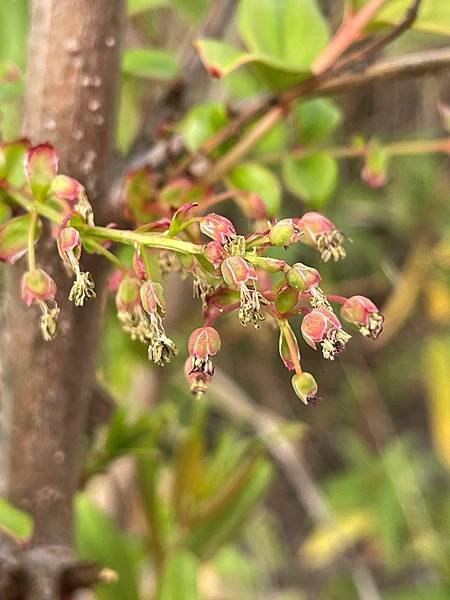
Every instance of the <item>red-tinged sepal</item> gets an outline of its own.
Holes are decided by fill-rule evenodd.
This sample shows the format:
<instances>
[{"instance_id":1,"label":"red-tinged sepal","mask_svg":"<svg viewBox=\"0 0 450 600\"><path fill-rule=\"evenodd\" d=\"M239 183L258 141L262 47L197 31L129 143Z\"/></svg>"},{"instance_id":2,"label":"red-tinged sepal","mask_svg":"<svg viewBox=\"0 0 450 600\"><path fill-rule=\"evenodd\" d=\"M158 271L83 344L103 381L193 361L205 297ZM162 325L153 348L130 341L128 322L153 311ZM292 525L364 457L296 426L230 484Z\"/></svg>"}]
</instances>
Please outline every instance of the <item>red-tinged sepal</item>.
<instances>
[{"instance_id":1,"label":"red-tinged sepal","mask_svg":"<svg viewBox=\"0 0 450 600\"><path fill-rule=\"evenodd\" d=\"M200 221L200 231L215 241L225 244L236 237L236 230L230 220L223 216L215 213L210 213L202 218Z\"/></svg>"},{"instance_id":2,"label":"red-tinged sepal","mask_svg":"<svg viewBox=\"0 0 450 600\"><path fill-rule=\"evenodd\" d=\"M25 156L25 172L34 197L38 200L43 200L47 194L51 186L53 181L57 176L59 157L54 147L47 143L32 147L28 150Z\"/></svg>"},{"instance_id":3,"label":"red-tinged sepal","mask_svg":"<svg viewBox=\"0 0 450 600\"><path fill-rule=\"evenodd\" d=\"M81 255L82 245L79 232L73 227L69 226L61 229L57 238L57 246L59 254L67 271L69 274L76 273L79 268L79 260Z\"/></svg>"},{"instance_id":4,"label":"red-tinged sepal","mask_svg":"<svg viewBox=\"0 0 450 600\"><path fill-rule=\"evenodd\" d=\"M293 219L288 218L279 221L273 225L269 232L269 238L271 245L276 246L286 246L286 247L295 243L300 239L301 233L300 229Z\"/></svg>"},{"instance_id":5,"label":"red-tinged sepal","mask_svg":"<svg viewBox=\"0 0 450 600\"><path fill-rule=\"evenodd\" d=\"M251 281L256 281L257 277L255 268L251 265L243 258L239 256L229 256L221 263L221 271L223 279L227 286L233 289L239 289L244 284Z\"/></svg>"},{"instance_id":6,"label":"red-tinged sepal","mask_svg":"<svg viewBox=\"0 0 450 600\"><path fill-rule=\"evenodd\" d=\"M318 392L318 387L314 377L309 373L303 372L301 373L296 373L292 379L292 386L297 396L308 406L314 406L319 399L317 394Z\"/></svg>"},{"instance_id":7,"label":"red-tinged sepal","mask_svg":"<svg viewBox=\"0 0 450 600\"><path fill-rule=\"evenodd\" d=\"M378 189L385 186L388 180L388 156L385 150L376 142L371 142L368 147L365 159L365 163L361 172L361 178L368 186L374 189Z\"/></svg>"},{"instance_id":8,"label":"red-tinged sepal","mask_svg":"<svg viewBox=\"0 0 450 600\"><path fill-rule=\"evenodd\" d=\"M300 353L297 339L289 324L285 325L290 329L288 334L290 337L292 349L289 345L283 330L280 330L279 345L279 353L282 361L286 368L290 371L295 370L295 365L300 363ZM292 356L292 352L295 352L295 357Z\"/></svg>"},{"instance_id":9,"label":"red-tinged sepal","mask_svg":"<svg viewBox=\"0 0 450 600\"><path fill-rule=\"evenodd\" d=\"M221 264L227 255L223 245L218 241L212 241L204 246L204 250L203 254L207 261L210 263L217 269Z\"/></svg>"},{"instance_id":10,"label":"red-tinged sepal","mask_svg":"<svg viewBox=\"0 0 450 600\"><path fill-rule=\"evenodd\" d=\"M305 293L309 292L320 284L321 278L319 271L316 269L300 263L296 263L286 272L286 279L289 285L295 288L299 291Z\"/></svg>"},{"instance_id":11,"label":"red-tinged sepal","mask_svg":"<svg viewBox=\"0 0 450 600\"><path fill-rule=\"evenodd\" d=\"M39 300L43 301L54 300L56 296L56 283L43 269L36 269L34 270L30 270L25 272L22 278L21 289L22 298L27 306L31 306L32 303Z\"/></svg>"},{"instance_id":12,"label":"red-tinged sepal","mask_svg":"<svg viewBox=\"0 0 450 600\"><path fill-rule=\"evenodd\" d=\"M322 348L323 357L329 360L334 360L345 348L347 343L351 336L343 330L340 322L334 313L325 308L312 309L313 310L304 317L301 326L301 331L305 340L312 348L316 349L316 344L320 344Z\"/></svg>"},{"instance_id":13,"label":"red-tinged sepal","mask_svg":"<svg viewBox=\"0 0 450 600\"><path fill-rule=\"evenodd\" d=\"M132 263L133 269L138 278L144 282L147 278L147 273L144 259L140 250L136 250L133 255Z\"/></svg>"},{"instance_id":14,"label":"red-tinged sepal","mask_svg":"<svg viewBox=\"0 0 450 600\"><path fill-rule=\"evenodd\" d=\"M9 220L0 226L0 262L11 264L15 263L27 252L29 231L31 222L31 215L27 214ZM37 242L42 232L42 224L39 219L36 224L34 235L34 241Z\"/></svg>"},{"instance_id":15,"label":"red-tinged sepal","mask_svg":"<svg viewBox=\"0 0 450 600\"><path fill-rule=\"evenodd\" d=\"M211 359L220 351L221 345L221 341L219 333L212 327L202 327L194 330L189 338L188 345L189 356L191 360L191 373L198 373L210 376L214 375L214 366Z\"/></svg>"},{"instance_id":16,"label":"red-tinged sepal","mask_svg":"<svg viewBox=\"0 0 450 600\"><path fill-rule=\"evenodd\" d=\"M170 237L177 235L184 227L186 222L191 216L194 210L198 205L198 203L190 202L183 205L177 209L172 218L168 233Z\"/></svg>"},{"instance_id":17,"label":"red-tinged sepal","mask_svg":"<svg viewBox=\"0 0 450 600\"><path fill-rule=\"evenodd\" d=\"M363 296L357 295L346 300L342 307L341 312L342 318L358 327L359 332L366 337L377 339L383 330L384 317L375 304L369 299Z\"/></svg>"},{"instance_id":18,"label":"red-tinged sepal","mask_svg":"<svg viewBox=\"0 0 450 600\"><path fill-rule=\"evenodd\" d=\"M308 245L315 247L319 252L323 261L326 262L332 259L335 261L345 258L346 253L343 247L344 236L326 216L316 212L307 212L299 219L295 219L296 224L298 225L304 234L301 238L300 241Z\"/></svg>"},{"instance_id":19,"label":"red-tinged sepal","mask_svg":"<svg viewBox=\"0 0 450 600\"><path fill-rule=\"evenodd\" d=\"M55 300L57 288L55 282L46 272L41 269L33 269L25 272L22 278L21 287L21 292L22 298L29 307L34 303L38 306L41 312L40 323L40 327L42 335L45 341L51 341L56 337L58 329L57 323L60 311Z\"/></svg>"},{"instance_id":20,"label":"red-tinged sepal","mask_svg":"<svg viewBox=\"0 0 450 600\"><path fill-rule=\"evenodd\" d=\"M116 306L119 313L127 313L132 314L141 306L140 291L141 284L139 280L133 277L126 276L121 278L120 282L117 289L116 298Z\"/></svg>"},{"instance_id":21,"label":"red-tinged sepal","mask_svg":"<svg viewBox=\"0 0 450 600\"><path fill-rule=\"evenodd\" d=\"M84 192L84 187L79 181L66 175L58 175L53 181L51 185L51 190L58 198L69 201L72 204L78 200Z\"/></svg>"}]
</instances>

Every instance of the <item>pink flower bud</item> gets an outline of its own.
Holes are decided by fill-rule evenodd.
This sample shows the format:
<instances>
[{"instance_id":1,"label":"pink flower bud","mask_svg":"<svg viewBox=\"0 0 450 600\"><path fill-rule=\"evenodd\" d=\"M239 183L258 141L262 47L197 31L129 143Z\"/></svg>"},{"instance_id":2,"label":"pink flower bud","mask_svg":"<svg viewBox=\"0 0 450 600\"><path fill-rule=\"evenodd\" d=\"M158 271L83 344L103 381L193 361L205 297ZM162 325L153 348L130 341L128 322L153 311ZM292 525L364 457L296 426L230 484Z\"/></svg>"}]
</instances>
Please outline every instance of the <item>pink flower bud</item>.
<instances>
[{"instance_id":1,"label":"pink flower bud","mask_svg":"<svg viewBox=\"0 0 450 600\"><path fill-rule=\"evenodd\" d=\"M221 346L221 340L218 332L213 327L202 327L194 330L191 335L188 342L188 349L191 360L191 372L197 372L212 376L214 373L214 367L211 360L220 350Z\"/></svg>"},{"instance_id":2,"label":"pink flower bud","mask_svg":"<svg viewBox=\"0 0 450 600\"><path fill-rule=\"evenodd\" d=\"M238 289L243 285L250 281L256 281L257 277L255 268L251 265L243 258L239 256L229 256L222 262L221 267L222 276L227 286L233 289Z\"/></svg>"},{"instance_id":3,"label":"pink flower bud","mask_svg":"<svg viewBox=\"0 0 450 600\"><path fill-rule=\"evenodd\" d=\"M371 141L368 147L364 166L361 173L361 176L364 182L371 187L375 189L383 187L387 182L388 155L383 147L376 141Z\"/></svg>"},{"instance_id":4,"label":"pink flower bud","mask_svg":"<svg viewBox=\"0 0 450 600\"><path fill-rule=\"evenodd\" d=\"M165 313L165 308L164 291L161 284L148 280L141 285L140 292L141 301L143 309L149 314L153 314L157 313L162 317Z\"/></svg>"},{"instance_id":5,"label":"pink flower bud","mask_svg":"<svg viewBox=\"0 0 450 600\"><path fill-rule=\"evenodd\" d=\"M80 256L82 246L79 232L75 228L68 226L70 227L64 227L59 233L57 239L57 244L59 253L62 258L70 251L74 251L74 254Z\"/></svg>"},{"instance_id":6,"label":"pink flower bud","mask_svg":"<svg viewBox=\"0 0 450 600\"><path fill-rule=\"evenodd\" d=\"M318 390L317 384L314 378L311 374L306 372L297 373L293 376L292 381L292 385L294 390L296 394L306 405L310 406L315 404L318 400L317 394Z\"/></svg>"},{"instance_id":7,"label":"pink flower bud","mask_svg":"<svg viewBox=\"0 0 450 600\"><path fill-rule=\"evenodd\" d=\"M334 313L325 308L312 309L304 318L301 325L301 331L305 340L312 348L316 349L317 342L321 344L324 358L332 360L345 349L346 344L351 336L342 330L342 326L339 320Z\"/></svg>"},{"instance_id":8,"label":"pink flower bud","mask_svg":"<svg viewBox=\"0 0 450 600\"><path fill-rule=\"evenodd\" d=\"M316 287L320 284L321 278L320 274L316 269L300 263L295 263L289 270L286 275L286 278L289 285L304 293L310 292L312 288Z\"/></svg>"},{"instance_id":9,"label":"pink flower bud","mask_svg":"<svg viewBox=\"0 0 450 600\"><path fill-rule=\"evenodd\" d=\"M140 297L140 289L141 285L139 280L134 277L127 277L122 278L118 287L116 298L116 305L119 312L132 313L132 311L141 305Z\"/></svg>"},{"instance_id":10,"label":"pink flower bud","mask_svg":"<svg viewBox=\"0 0 450 600\"><path fill-rule=\"evenodd\" d=\"M367 185L373 189L377 189L381 188L385 186L388 180L387 173L386 171L378 171L371 169L370 164L366 163L361 171L361 178Z\"/></svg>"},{"instance_id":11,"label":"pink flower bud","mask_svg":"<svg viewBox=\"0 0 450 600\"><path fill-rule=\"evenodd\" d=\"M210 213L201 219L200 224L200 231L212 239L221 243L224 244L228 241L236 236L236 232L234 226L229 219L221 215L214 213Z\"/></svg>"},{"instance_id":12,"label":"pink flower bud","mask_svg":"<svg viewBox=\"0 0 450 600\"><path fill-rule=\"evenodd\" d=\"M207 260L216 268L220 266L226 255L222 244L218 241L212 241L205 245L204 250L204 255Z\"/></svg>"},{"instance_id":13,"label":"pink flower bud","mask_svg":"<svg viewBox=\"0 0 450 600\"><path fill-rule=\"evenodd\" d=\"M73 178L65 175L58 175L53 181L51 187L52 190L57 197L66 200L70 202L74 202L79 199L79 198L84 191L84 187L80 182Z\"/></svg>"},{"instance_id":14,"label":"pink flower bud","mask_svg":"<svg viewBox=\"0 0 450 600\"><path fill-rule=\"evenodd\" d=\"M270 243L274 246L288 246L297 242L301 234L299 227L295 223L293 219L288 218L279 221L270 229L269 234Z\"/></svg>"},{"instance_id":15,"label":"pink flower bud","mask_svg":"<svg viewBox=\"0 0 450 600\"><path fill-rule=\"evenodd\" d=\"M302 243L315 247L321 254L321 258L326 262L332 258L336 261L345 258L346 253L342 245L344 237L343 235L328 218L321 214L316 212L307 212L299 219L295 219L296 224L298 225L304 234L301 239Z\"/></svg>"},{"instance_id":16,"label":"pink flower bud","mask_svg":"<svg viewBox=\"0 0 450 600\"><path fill-rule=\"evenodd\" d=\"M220 351L221 345L221 341L219 333L212 327L201 327L194 330L191 334L188 343L188 350L191 357L205 359L215 356Z\"/></svg>"},{"instance_id":17,"label":"pink flower bud","mask_svg":"<svg viewBox=\"0 0 450 600\"><path fill-rule=\"evenodd\" d=\"M41 269L35 269L24 273L21 284L21 290L22 298L27 306L31 306L34 301L42 301L55 300L56 292L56 283L46 272Z\"/></svg>"},{"instance_id":18,"label":"pink flower bud","mask_svg":"<svg viewBox=\"0 0 450 600\"><path fill-rule=\"evenodd\" d=\"M342 317L348 322L357 326L361 334L376 340L381 333L383 328L384 317L380 312L376 305L369 299L363 296L358 295L347 299L342 307L341 312Z\"/></svg>"}]
</instances>

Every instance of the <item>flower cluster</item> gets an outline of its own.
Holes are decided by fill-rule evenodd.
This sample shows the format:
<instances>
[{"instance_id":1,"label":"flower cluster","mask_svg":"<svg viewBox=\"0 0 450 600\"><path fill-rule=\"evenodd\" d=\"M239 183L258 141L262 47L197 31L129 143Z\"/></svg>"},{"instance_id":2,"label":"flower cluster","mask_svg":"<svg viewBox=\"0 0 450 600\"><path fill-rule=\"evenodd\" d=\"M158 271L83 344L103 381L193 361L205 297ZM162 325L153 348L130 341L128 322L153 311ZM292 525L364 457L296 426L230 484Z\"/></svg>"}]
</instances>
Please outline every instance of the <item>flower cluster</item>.
<instances>
[{"instance_id":1,"label":"flower cluster","mask_svg":"<svg viewBox=\"0 0 450 600\"><path fill-rule=\"evenodd\" d=\"M344 351L351 337L334 310L341 305L340 317L367 338L376 339L382 331L383 317L373 301L359 295L348 298L324 293L319 269L300 262L290 265L284 260L267 256L267 250L274 247L283 248L299 243L313 247L324 262L345 259L344 235L329 219L317 212L308 212L299 217L271 221L246 236L238 234L233 223L225 217L213 212L205 214L204 208L216 202L220 196L183 178L158 189L155 177L147 170L129 175L125 183L128 217L135 219L136 230L120 230L114 226L100 227L95 225L93 212L82 184L73 178L58 173L58 154L48 143L31 148L26 141L15 142L23 154L26 183L18 196L8 180L8 158L11 148L0 144L0 186L8 191L9 198L27 212L21 215L12 213L0 227L0 261L12 264L27 255L28 266L22 278L22 298L28 306L35 306L41 311L40 326L45 341L53 340L58 331L57 287L55 281L36 261L36 246L42 231L42 218L52 222L52 236L64 268L73 279L68 298L77 308L96 296L93 277L79 265L82 253L102 255L118 268L111 277L109 289L114 292L118 318L123 328L132 338L147 345L149 360L161 366L168 364L177 353L177 348L165 331L164 320L166 309L163 284L165 275L172 270L192 279L194 296L200 300L203 325L194 330L189 339L185 373L194 394L204 394L214 374L213 359L220 350L222 340L214 324L221 316L236 312L241 325L259 328L266 319L279 328L279 352L284 365L293 373L292 386L298 397L309 406L317 401L318 388L313 375L302 370L300 346L291 318L301 319L298 331L308 345L321 351L324 358L333 361ZM110 250L111 243L123 243L135 248L131 264L124 262ZM254 197L251 206L261 204ZM238 204L244 203L242 194Z\"/></svg>"}]
</instances>

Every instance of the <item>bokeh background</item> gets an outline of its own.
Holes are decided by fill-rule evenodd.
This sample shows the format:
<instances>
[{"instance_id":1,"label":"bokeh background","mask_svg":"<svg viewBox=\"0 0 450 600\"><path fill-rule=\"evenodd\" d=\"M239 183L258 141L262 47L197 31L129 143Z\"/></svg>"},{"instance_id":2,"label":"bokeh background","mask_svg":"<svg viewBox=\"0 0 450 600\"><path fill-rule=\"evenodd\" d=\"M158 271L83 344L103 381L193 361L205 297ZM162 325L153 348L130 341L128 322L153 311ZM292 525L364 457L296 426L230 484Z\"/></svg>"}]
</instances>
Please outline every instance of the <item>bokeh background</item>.
<instances>
[{"instance_id":1,"label":"bokeh background","mask_svg":"<svg viewBox=\"0 0 450 600\"><path fill-rule=\"evenodd\" d=\"M450 596L450 272L449 157L438 153L400 154L389 158L386 186L374 190L361 180L362 159L338 158L338 174L329 191L306 199L284 185L279 216L290 216L319 207L351 238L346 261L321 267L326 290L348 296L359 293L372 297L386 313L386 331L377 343L354 336L348 350L336 363L326 363L311 349L303 348L303 362L318 380L322 399L316 408L308 409L293 395L289 375L279 360L277 334L268 324L257 331L243 329L234 318L225 319L217 324L225 343L206 402L194 404L182 373L187 335L199 324L199 312L188 282L170 274L167 283L168 309L167 328L181 349L175 364L161 372L148 364L143 347L128 340L120 329L109 298L97 379L117 404L112 412L108 394L95 416L87 449L86 475L76 511L79 555L101 561L120 575L117 583L99 588L94 595L101 600L153 598L171 599L240 600L351 600L447 600ZM192 43L204 29L214 1L130 0L122 83L122 102L117 134L118 152L127 152L141 130L151 131L167 117L173 120L169 127L190 132L184 113L197 103L226 103L264 91L265 83L247 68L220 82L212 82L193 54ZM326 102L324 119L314 117L306 141L332 147L349 147L357 135L383 143L446 137L437 102L450 103L450 82L447 74L379 84ZM29 9L27 0L3 0L0 4L0 129L2 140L19 137ZM448 36L411 30L384 53L388 55L448 44ZM255 151L253 158L282 176L278 159L281 128ZM185 70L189 71L188 88L171 114L165 115L160 106ZM304 246L283 250L280 257L317 266L317 256ZM222 37L238 45L239 38L233 17L225 15ZM237 209L224 204L223 210L245 232L250 224ZM321 8L335 24L340 3L321 2ZM159 49L159 55L136 55L135 49ZM27 522L17 515L18 527L27 528ZM318 180L327 175L318 170L313 176ZM313 128L324 122L325 132Z\"/></svg>"}]
</instances>

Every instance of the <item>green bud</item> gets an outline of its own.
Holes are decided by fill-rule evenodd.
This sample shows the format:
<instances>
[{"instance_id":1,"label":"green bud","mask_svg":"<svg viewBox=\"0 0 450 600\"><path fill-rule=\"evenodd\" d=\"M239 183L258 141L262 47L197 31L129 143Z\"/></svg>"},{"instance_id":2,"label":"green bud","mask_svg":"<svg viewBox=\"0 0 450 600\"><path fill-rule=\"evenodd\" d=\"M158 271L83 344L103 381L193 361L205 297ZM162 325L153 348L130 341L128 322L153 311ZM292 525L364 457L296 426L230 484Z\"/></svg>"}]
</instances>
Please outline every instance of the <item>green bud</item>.
<instances>
[{"instance_id":1,"label":"green bud","mask_svg":"<svg viewBox=\"0 0 450 600\"><path fill-rule=\"evenodd\" d=\"M298 397L308 406L313 405L317 402L318 398L317 397L318 386L314 378L311 374L306 372L297 373L293 376L292 381L292 385L295 392Z\"/></svg>"}]
</instances>

